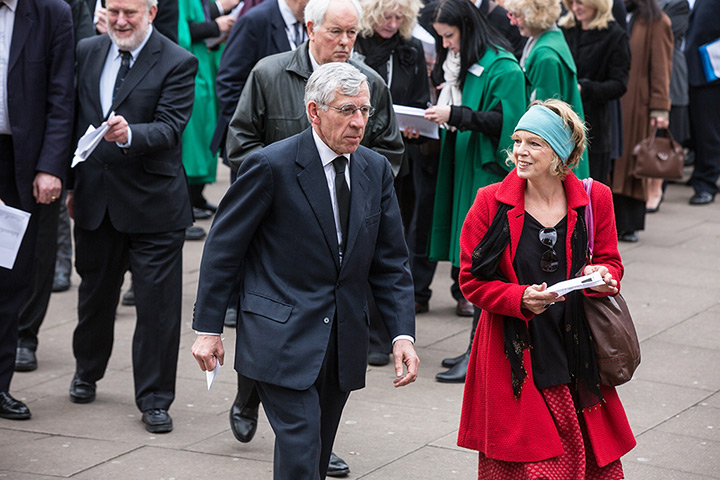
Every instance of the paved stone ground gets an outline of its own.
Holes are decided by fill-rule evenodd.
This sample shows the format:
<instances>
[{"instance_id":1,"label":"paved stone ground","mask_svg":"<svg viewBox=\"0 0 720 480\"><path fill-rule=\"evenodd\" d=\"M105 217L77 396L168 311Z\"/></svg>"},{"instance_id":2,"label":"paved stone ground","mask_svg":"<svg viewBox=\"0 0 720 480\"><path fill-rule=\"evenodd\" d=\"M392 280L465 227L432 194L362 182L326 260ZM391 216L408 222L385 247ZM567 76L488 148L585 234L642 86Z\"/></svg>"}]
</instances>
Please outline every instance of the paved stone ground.
<instances>
[{"instance_id":1,"label":"paved stone ground","mask_svg":"<svg viewBox=\"0 0 720 480\"><path fill-rule=\"evenodd\" d=\"M171 410L176 430L166 435L147 434L133 400L130 349L135 314L133 308L118 307L115 348L106 377L98 383L97 401L84 406L70 403L67 392L75 368L70 345L76 319L77 276L70 291L53 295L49 313L41 332L37 372L15 374L11 392L29 405L34 417L29 421L0 420L0 477L20 480L62 478L87 479L195 479L236 478L246 480L268 480L272 478L273 433L262 415L257 435L250 444L238 444L229 429L228 412L235 393L231 346L213 389L208 393L204 377L188 351L194 338L190 321L203 242L190 242L185 245L183 327L176 400ZM623 459L628 480L699 480L720 478L720 219L720 202L700 208L687 205L692 190L682 184L670 185L659 213L648 216L646 228L637 244L620 246L627 271L622 290L630 305L642 343L643 362L632 381L619 389L639 445ZM476 478L477 454L455 446L463 386L438 384L434 380L442 358L460 353L467 344L471 320L455 317L449 292L449 265L441 264L435 279L430 312L417 317L417 349L423 363L417 383L398 390L392 387L393 367L368 367L366 389L351 394L338 434L335 451L351 465L350 479L382 480L387 479L440 480ZM208 189L208 197L218 201L228 184L224 180ZM227 346L234 344L234 330L225 333ZM198 223L209 229L209 220Z\"/></svg>"}]
</instances>

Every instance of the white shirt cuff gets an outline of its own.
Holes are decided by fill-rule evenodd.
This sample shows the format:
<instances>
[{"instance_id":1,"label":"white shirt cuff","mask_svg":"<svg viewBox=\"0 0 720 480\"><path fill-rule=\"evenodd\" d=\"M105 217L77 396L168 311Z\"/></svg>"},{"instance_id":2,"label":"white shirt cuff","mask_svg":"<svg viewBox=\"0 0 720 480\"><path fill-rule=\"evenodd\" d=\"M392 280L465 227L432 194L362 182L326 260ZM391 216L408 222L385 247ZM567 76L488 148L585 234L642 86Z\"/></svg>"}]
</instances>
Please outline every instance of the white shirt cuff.
<instances>
[{"instance_id":1,"label":"white shirt cuff","mask_svg":"<svg viewBox=\"0 0 720 480\"><path fill-rule=\"evenodd\" d=\"M206 332L196 331L194 332L198 335L209 335L218 336L222 334L220 333L210 332Z\"/></svg>"},{"instance_id":2,"label":"white shirt cuff","mask_svg":"<svg viewBox=\"0 0 720 480\"><path fill-rule=\"evenodd\" d=\"M412 336L406 335L398 335L393 339L392 344L394 345L395 342L399 340L407 340L414 344L415 340Z\"/></svg>"},{"instance_id":3,"label":"white shirt cuff","mask_svg":"<svg viewBox=\"0 0 720 480\"><path fill-rule=\"evenodd\" d=\"M127 130L128 136L128 141L124 144L117 142L116 141L116 145L121 148L127 148L131 146L132 140L132 132L130 127L128 124Z\"/></svg>"}]
</instances>

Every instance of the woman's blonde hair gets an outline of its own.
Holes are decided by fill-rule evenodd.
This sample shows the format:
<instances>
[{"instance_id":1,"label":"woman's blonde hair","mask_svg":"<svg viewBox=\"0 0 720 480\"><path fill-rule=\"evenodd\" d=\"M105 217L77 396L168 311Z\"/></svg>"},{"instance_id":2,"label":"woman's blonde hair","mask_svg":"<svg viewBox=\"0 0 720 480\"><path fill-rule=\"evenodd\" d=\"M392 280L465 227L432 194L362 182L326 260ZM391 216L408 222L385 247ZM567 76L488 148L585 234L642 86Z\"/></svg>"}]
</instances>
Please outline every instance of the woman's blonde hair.
<instances>
[{"instance_id":1,"label":"woman's blonde hair","mask_svg":"<svg viewBox=\"0 0 720 480\"><path fill-rule=\"evenodd\" d=\"M550 167L551 173L557 176L562 180L565 179L569 171L577 167L585 150L586 138L586 126L570 105L561 100L555 99L550 99L546 100L537 100L531 103L530 106L537 105L543 106L558 115L563 121L571 133L571 139L575 146L564 164L562 160L553 149L553 159ZM511 147L507 152L508 154L507 165L516 165L516 160Z\"/></svg>"},{"instance_id":2,"label":"woman's blonde hair","mask_svg":"<svg viewBox=\"0 0 720 480\"><path fill-rule=\"evenodd\" d=\"M559 18L562 10L560 4L560 0L505 0L504 4L504 8L512 13L521 14L524 18L526 26L534 30L544 31L550 28Z\"/></svg>"},{"instance_id":3,"label":"woman's blonde hair","mask_svg":"<svg viewBox=\"0 0 720 480\"><path fill-rule=\"evenodd\" d=\"M369 38L374 34L374 30L385 21L385 15L391 13L398 12L403 18L398 34L403 38L409 39L416 24L419 11L423 5L420 0L361 0L362 12L363 12L360 24L360 32L362 36Z\"/></svg>"},{"instance_id":4,"label":"woman's blonde hair","mask_svg":"<svg viewBox=\"0 0 720 480\"><path fill-rule=\"evenodd\" d=\"M611 21L615 21L612 12L612 0L581 0L582 5L595 9L595 15L588 25L589 29L605 29ZM577 23L572 8L572 0L562 0L568 12L558 21L558 25L564 28L571 28L575 27Z\"/></svg>"}]
</instances>

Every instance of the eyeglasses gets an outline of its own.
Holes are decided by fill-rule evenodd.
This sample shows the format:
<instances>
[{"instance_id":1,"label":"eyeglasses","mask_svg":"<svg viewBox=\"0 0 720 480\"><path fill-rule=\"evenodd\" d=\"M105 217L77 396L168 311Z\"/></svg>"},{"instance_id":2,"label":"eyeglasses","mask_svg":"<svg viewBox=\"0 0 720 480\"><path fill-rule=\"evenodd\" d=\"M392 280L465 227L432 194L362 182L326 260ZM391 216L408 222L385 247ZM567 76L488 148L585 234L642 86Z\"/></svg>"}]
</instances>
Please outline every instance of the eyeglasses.
<instances>
[{"instance_id":1,"label":"eyeglasses","mask_svg":"<svg viewBox=\"0 0 720 480\"><path fill-rule=\"evenodd\" d=\"M554 249L554 247L557 241L557 231L553 227L543 228L539 231L539 241L549 249L543 253L540 260L541 269L545 272L551 273L557 271L559 264L558 257Z\"/></svg>"},{"instance_id":2,"label":"eyeglasses","mask_svg":"<svg viewBox=\"0 0 720 480\"><path fill-rule=\"evenodd\" d=\"M328 104L322 104L333 109L339 112L342 116L350 117L354 115L356 111L360 111L363 117L368 117L372 116L375 112L375 108L370 106L365 105L360 107L350 104L344 105L340 107L336 107Z\"/></svg>"}]
</instances>

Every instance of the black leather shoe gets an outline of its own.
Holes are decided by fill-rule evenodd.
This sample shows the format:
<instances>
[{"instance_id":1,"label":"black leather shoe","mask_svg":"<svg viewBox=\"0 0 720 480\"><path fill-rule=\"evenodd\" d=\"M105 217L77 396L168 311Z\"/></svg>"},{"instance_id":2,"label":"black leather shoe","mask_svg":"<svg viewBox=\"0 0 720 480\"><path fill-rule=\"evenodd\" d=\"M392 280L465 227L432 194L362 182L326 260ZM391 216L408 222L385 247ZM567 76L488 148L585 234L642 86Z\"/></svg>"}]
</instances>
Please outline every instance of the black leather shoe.
<instances>
[{"instance_id":1,"label":"black leather shoe","mask_svg":"<svg viewBox=\"0 0 720 480\"><path fill-rule=\"evenodd\" d=\"M689 205L706 205L714 201L714 195L709 192L703 191L702 192L698 192L693 195L689 201Z\"/></svg>"},{"instance_id":2,"label":"black leather shoe","mask_svg":"<svg viewBox=\"0 0 720 480\"><path fill-rule=\"evenodd\" d=\"M631 231L627 232L623 232L618 236L619 240L625 242L634 243L638 242L639 238L638 232L636 231Z\"/></svg>"},{"instance_id":3,"label":"black leather shoe","mask_svg":"<svg viewBox=\"0 0 720 480\"><path fill-rule=\"evenodd\" d=\"M459 362L463 360L466 355L466 353L464 353L460 355L455 357L447 358L443 359L441 363L442 367L450 369L451 368L458 364Z\"/></svg>"},{"instance_id":4,"label":"black leather shoe","mask_svg":"<svg viewBox=\"0 0 720 480\"><path fill-rule=\"evenodd\" d=\"M425 313L429 311L429 307L428 303L424 303L415 301L414 306L416 315L419 314Z\"/></svg>"},{"instance_id":5,"label":"black leather shoe","mask_svg":"<svg viewBox=\"0 0 720 480\"><path fill-rule=\"evenodd\" d=\"M193 207L193 215L196 220L200 220L207 219L211 218L213 216L213 212L207 209L201 208Z\"/></svg>"},{"instance_id":6,"label":"black leather shoe","mask_svg":"<svg viewBox=\"0 0 720 480\"><path fill-rule=\"evenodd\" d=\"M151 433L167 433L173 431L173 425L172 420L166 409L155 408L157 409L151 409L143 412L142 420L145 425L146 430Z\"/></svg>"},{"instance_id":7,"label":"black leather shoe","mask_svg":"<svg viewBox=\"0 0 720 480\"><path fill-rule=\"evenodd\" d=\"M22 402L13 398L8 392L0 392L0 418L16 420L25 420L31 418L31 414L27 406Z\"/></svg>"},{"instance_id":8,"label":"black leather shoe","mask_svg":"<svg viewBox=\"0 0 720 480\"><path fill-rule=\"evenodd\" d=\"M124 306L135 306L135 302L134 291L133 287L131 285L131 288L122 296L121 303Z\"/></svg>"},{"instance_id":9,"label":"black leather shoe","mask_svg":"<svg viewBox=\"0 0 720 480\"><path fill-rule=\"evenodd\" d=\"M15 371L24 372L33 371L37 369L37 361L36 356L34 351L29 348L25 347L17 347L16 352L15 367Z\"/></svg>"},{"instance_id":10,"label":"black leather shoe","mask_svg":"<svg viewBox=\"0 0 720 480\"><path fill-rule=\"evenodd\" d=\"M457 302L456 309L456 315L463 317L472 317L474 312L474 308L472 304L464 298L460 298Z\"/></svg>"},{"instance_id":11,"label":"black leather shoe","mask_svg":"<svg viewBox=\"0 0 720 480\"><path fill-rule=\"evenodd\" d=\"M60 273L56 273L53 279L52 292L61 292L66 291L71 287L70 279L68 274Z\"/></svg>"},{"instance_id":12,"label":"black leather shoe","mask_svg":"<svg viewBox=\"0 0 720 480\"><path fill-rule=\"evenodd\" d=\"M466 378L469 359L469 353L466 353L458 363L447 371L436 374L436 381L443 383L463 383Z\"/></svg>"},{"instance_id":13,"label":"black leather shoe","mask_svg":"<svg viewBox=\"0 0 720 480\"><path fill-rule=\"evenodd\" d=\"M185 240L190 241L194 241L201 240L205 238L206 234L205 230L201 227L195 226L191 226L186 228L185 236Z\"/></svg>"},{"instance_id":14,"label":"black leather shoe","mask_svg":"<svg viewBox=\"0 0 720 480\"><path fill-rule=\"evenodd\" d=\"M238 316L237 308L233 306L229 306L226 311L226 314L224 320L224 326L232 328L237 328L237 314Z\"/></svg>"},{"instance_id":15,"label":"black leather shoe","mask_svg":"<svg viewBox=\"0 0 720 480\"><path fill-rule=\"evenodd\" d=\"M239 392L238 393L230 411L230 423L231 429L236 439L243 443L247 443L251 441L255 434L257 429L258 411L258 406L250 407L245 407L245 401L247 394Z\"/></svg>"},{"instance_id":16,"label":"black leather shoe","mask_svg":"<svg viewBox=\"0 0 720 480\"><path fill-rule=\"evenodd\" d=\"M82 381L76 374L71 383L69 392L70 400L74 403L84 404L93 402L96 397L96 385L93 383Z\"/></svg>"},{"instance_id":17,"label":"black leather shoe","mask_svg":"<svg viewBox=\"0 0 720 480\"><path fill-rule=\"evenodd\" d=\"M329 460L328 469L326 475L332 477L343 477L349 474L350 470L348 464L343 460L332 452Z\"/></svg>"},{"instance_id":18,"label":"black leather shoe","mask_svg":"<svg viewBox=\"0 0 720 480\"><path fill-rule=\"evenodd\" d=\"M384 353L376 352L370 352L368 356L368 364L374 366L386 366L389 362L389 355Z\"/></svg>"}]
</instances>

